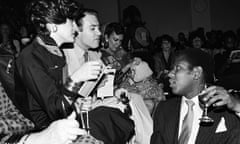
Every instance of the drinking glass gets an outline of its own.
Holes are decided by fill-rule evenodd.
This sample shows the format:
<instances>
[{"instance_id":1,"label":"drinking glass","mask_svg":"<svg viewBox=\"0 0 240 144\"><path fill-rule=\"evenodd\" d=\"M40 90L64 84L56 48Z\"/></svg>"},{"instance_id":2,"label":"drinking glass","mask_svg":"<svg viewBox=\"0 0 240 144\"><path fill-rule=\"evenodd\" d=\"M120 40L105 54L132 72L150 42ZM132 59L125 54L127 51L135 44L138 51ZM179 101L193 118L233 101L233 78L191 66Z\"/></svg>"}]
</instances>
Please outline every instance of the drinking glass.
<instances>
[{"instance_id":1,"label":"drinking glass","mask_svg":"<svg viewBox=\"0 0 240 144\"><path fill-rule=\"evenodd\" d=\"M88 135L89 134L90 134L89 118L89 111L91 110L92 98L93 97L83 97L85 98L81 98L80 106L75 105L77 112L78 116L78 120L82 128L86 130Z\"/></svg>"},{"instance_id":2,"label":"drinking glass","mask_svg":"<svg viewBox=\"0 0 240 144\"><path fill-rule=\"evenodd\" d=\"M209 84L205 84L205 89L200 93L198 97L199 99L200 104L204 105L203 106L203 113L201 118L200 119L200 123L212 123L215 121L210 117L208 115L208 109L207 102L208 101L204 100L204 98L207 94L205 91L206 88L210 86Z\"/></svg>"}]
</instances>

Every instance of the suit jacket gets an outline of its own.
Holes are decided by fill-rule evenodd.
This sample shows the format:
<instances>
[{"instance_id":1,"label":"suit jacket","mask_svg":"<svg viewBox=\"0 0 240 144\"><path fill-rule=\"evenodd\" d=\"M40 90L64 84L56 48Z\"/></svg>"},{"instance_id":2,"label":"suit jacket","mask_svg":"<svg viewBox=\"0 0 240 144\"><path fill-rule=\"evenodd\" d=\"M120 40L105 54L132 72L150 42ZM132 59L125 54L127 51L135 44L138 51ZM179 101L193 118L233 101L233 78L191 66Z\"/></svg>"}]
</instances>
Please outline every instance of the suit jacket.
<instances>
[{"instance_id":1,"label":"suit jacket","mask_svg":"<svg viewBox=\"0 0 240 144\"><path fill-rule=\"evenodd\" d=\"M229 111L224 107L217 109L213 109L208 113L210 117L214 119L214 123L212 125L204 126L200 125L199 129L195 143L198 144L239 144L240 142L240 120L234 113ZM181 97L176 97L166 101L160 102L158 106L154 115L154 128L153 133L151 139L151 144L176 144L178 143L178 139L179 123L180 113ZM216 130L220 121L222 117L224 117L227 130L227 131L216 133Z\"/></svg>"}]
</instances>

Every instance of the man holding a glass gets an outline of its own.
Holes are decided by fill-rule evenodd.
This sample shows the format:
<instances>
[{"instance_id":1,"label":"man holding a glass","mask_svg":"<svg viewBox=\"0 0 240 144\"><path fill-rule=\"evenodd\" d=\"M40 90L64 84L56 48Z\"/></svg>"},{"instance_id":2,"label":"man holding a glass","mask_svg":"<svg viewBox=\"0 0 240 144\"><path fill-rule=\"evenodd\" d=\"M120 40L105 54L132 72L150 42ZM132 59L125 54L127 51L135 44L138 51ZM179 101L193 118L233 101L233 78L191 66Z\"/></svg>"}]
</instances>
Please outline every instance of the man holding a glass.
<instances>
[{"instance_id":1,"label":"man holding a glass","mask_svg":"<svg viewBox=\"0 0 240 144\"><path fill-rule=\"evenodd\" d=\"M154 116L154 128L151 140L151 144L157 144L161 143L172 144L176 143L183 144L208 143L215 144L228 143L235 144L239 143L239 138L240 122L237 116L224 107L219 107L217 108L204 103L204 99L202 100L202 95L206 93L206 88L213 82L214 70L214 64L210 55L199 49L187 49L182 51L177 55L173 64L172 69L168 75L170 78L170 85L172 92L178 96L159 103ZM212 120L206 121L202 120L206 117Z\"/></svg>"}]
</instances>

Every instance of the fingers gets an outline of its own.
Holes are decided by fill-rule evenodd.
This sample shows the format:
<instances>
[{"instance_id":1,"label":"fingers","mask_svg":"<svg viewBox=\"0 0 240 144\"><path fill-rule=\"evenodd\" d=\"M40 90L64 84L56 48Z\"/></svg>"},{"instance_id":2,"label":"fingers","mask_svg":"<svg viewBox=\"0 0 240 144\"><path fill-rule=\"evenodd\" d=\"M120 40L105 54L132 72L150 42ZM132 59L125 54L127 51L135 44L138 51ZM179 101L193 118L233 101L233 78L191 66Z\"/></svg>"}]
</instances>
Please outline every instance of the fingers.
<instances>
[{"instance_id":1,"label":"fingers","mask_svg":"<svg viewBox=\"0 0 240 144\"><path fill-rule=\"evenodd\" d=\"M204 96L204 101L207 101L207 106L213 105L214 106L219 106L228 105L230 99L230 95L228 93L223 87L217 86L212 86L208 88L205 91L205 93L207 93L205 97Z\"/></svg>"},{"instance_id":2,"label":"fingers","mask_svg":"<svg viewBox=\"0 0 240 144\"><path fill-rule=\"evenodd\" d=\"M75 120L76 118L76 113L74 111L66 118L70 120Z\"/></svg>"},{"instance_id":3,"label":"fingers","mask_svg":"<svg viewBox=\"0 0 240 144\"><path fill-rule=\"evenodd\" d=\"M84 72L84 76L87 81L88 80L97 79L100 75L103 69L103 64L101 62L97 61L90 61L86 63L85 63L79 71L81 74L82 76Z\"/></svg>"},{"instance_id":4,"label":"fingers","mask_svg":"<svg viewBox=\"0 0 240 144\"><path fill-rule=\"evenodd\" d=\"M68 139L73 140L74 140L78 137L77 136L81 135L85 135L88 133L84 130L79 128L75 128L71 129L70 131L68 131L67 135Z\"/></svg>"}]
</instances>

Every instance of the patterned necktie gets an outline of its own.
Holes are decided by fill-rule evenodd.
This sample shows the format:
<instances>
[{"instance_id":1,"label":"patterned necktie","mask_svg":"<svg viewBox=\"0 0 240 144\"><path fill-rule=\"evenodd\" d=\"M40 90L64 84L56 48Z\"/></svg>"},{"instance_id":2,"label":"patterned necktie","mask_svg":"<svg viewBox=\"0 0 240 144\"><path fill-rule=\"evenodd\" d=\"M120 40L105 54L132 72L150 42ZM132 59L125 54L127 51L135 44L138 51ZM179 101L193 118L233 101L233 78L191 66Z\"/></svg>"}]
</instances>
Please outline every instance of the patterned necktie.
<instances>
[{"instance_id":1,"label":"patterned necktie","mask_svg":"<svg viewBox=\"0 0 240 144\"><path fill-rule=\"evenodd\" d=\"M184 118L182 125L182 130L180 134L179 140L179 144L187 144L189 140L191 133L193 121L194 114L193 110L194 102L190 100L187 100L185 101L188 106L188 111Z\"/></svg>"}]
</instances>

